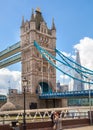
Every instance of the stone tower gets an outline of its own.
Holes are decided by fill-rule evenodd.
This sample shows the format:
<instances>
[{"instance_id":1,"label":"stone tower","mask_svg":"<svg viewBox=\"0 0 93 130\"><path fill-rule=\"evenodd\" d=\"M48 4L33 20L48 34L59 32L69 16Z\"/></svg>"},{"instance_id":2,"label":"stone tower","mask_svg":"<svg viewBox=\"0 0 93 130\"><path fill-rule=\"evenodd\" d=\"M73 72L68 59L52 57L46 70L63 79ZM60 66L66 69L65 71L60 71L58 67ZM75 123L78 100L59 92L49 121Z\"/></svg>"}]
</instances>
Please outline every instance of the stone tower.
<instances>
[{"instance_id":1,"label":"stone tower","mask_svg":"<svg viewBox=\"0 0 93 130\"><path fill-rule=\"evenodd\" d=\"M46 92L55 91L56 85L56 71L42 56L35 47L34 44L34 40L42 47L53 55L55 56L56 54L54 50L56 47L56 30L54 22L54 20L52 20L52 24L51 29L48 28L46 23L39 8L37 8L36 11L32 10L32 14L30 20L24 21L24 16L22 20L21 31L21 48L22 60L21 58L22 64L22 78L25 77L28 81L28 85L26 91L30 93L31 94L36 94L41 92L46 93Z\"/></svg>"},{"instance_id":2,"label":"stone tower","mask_svg":"<svg viewBox=\"0 0 93 130\"><path fill-rule=\"evenodd\" d=\"M84 84L82 82L75 80L74 79L73 91L79 91L84 90ZM81 65L79 52L77 49L76 54L76 64L77 62L80 66ZM80 79L84 78L81 76L83 75L76 72L74 72L74 77ZM75 66L76 68L81 70L81 67L79 66L77 66L79 67Z\"/></svg>"}]
</instances>

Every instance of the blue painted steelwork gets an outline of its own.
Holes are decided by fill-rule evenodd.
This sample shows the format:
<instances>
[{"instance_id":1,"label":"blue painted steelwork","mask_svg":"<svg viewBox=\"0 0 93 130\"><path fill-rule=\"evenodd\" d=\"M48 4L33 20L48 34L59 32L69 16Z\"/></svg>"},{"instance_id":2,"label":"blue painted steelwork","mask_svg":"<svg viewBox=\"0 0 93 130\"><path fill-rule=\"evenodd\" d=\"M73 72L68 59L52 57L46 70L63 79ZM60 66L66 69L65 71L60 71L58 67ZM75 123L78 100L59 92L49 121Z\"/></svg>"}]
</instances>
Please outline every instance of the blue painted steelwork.
<instances>
[{"instance_id":1,"label":"blue painted steelwork","mask_svg":"<svg viewBox=\"0 0 93 130\"><path fill-rule=\"evenodd\" d=\"M86 79L85 78L84 79L77 78L75 76L73 76L73 74L70 74L70 73L65 72L64 70L57 66L56 61L59 61L62 64L68 67L71 69L71 68L74 68L69 65L70 64L64 63L64 61L58 59L43 48L36 41L34 41L34 45L40 53L55 69L59 70L61 72L71 78L75 80L77 80L83 83L87 83L87 84L93 84L93 81L91 80L90 81L87 81L88 77L84 75L84 77L86 77ZM81 75L80 69L78 72L77 68L74 69L74 70L77 70L78 73ZM93 73L92 74L93 75ZM92 71L92 70L91 71ZM83 76L83 75L82 76Z\"/></svg>"},{"instance_id":2,"label":"blue painted steelwork","mask_svg":"<svg viewBox=\"0 0 93 130\"><path fill-rule=\"evenodd\" d=\"M64 98L69 98L80 97L84 98L82 97L88 97L89 95L89 90L83 90L81 91L74 91L60 92L47 93L43 93L39 95L39 98L42 99L51 99ZM93 96L93 90L90 90L90 95Z\"/></svg>"},{"instance_id":3,"label":"blue painted steelwork","mask_svg":"<svg viewBox=\"0 0 93 130\"><path fill-rule=\"evenodd\" d=\"M74 59L71 59L63 54L63 53L56 49L55 48L56 53L68 64L71 65L69 66L74 68L74 69L80 72L82 72L88 74L93 75L93 70L91 70L87 68L86 68L83 66L74 61ZM73 64L73 66L68 63L69 60L71 64L72 62ZM75 66L76 65L78 68L72 67ZM79 69L79 67L81 68L83 69Z\"/></svg>"}]
</instances>

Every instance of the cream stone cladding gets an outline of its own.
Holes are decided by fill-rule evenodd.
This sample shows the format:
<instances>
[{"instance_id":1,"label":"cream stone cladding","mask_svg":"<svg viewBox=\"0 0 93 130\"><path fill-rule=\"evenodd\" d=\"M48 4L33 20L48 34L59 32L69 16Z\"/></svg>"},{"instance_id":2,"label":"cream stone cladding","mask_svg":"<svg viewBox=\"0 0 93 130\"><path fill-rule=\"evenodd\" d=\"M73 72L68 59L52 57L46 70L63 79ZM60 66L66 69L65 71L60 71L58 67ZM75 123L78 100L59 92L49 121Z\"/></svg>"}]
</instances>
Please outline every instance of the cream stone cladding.
<instances>
[{"instance_id":1,"label":"cream stone cladding","mask_svg":"<svg viewBox=\"0 0 93 130\"><path fill-rule=\"evenodd\" d=\"M43 18L42 14L38 8L36 11L37 12L32 11L32 13L30 21L24 21L24 17L22 20L21 31L21 48L22 60L21 58L22 64L22 78L25 77L28 81L28 83L26 91L31 93L34 94L35 94L38 89L39 91L40 85L40 83L47 83L49 87L50 87L52 91L55 91L56 85L56 72L55 68L52 67L42 56L35 47L34 44L34 40L42 47L50 53L55 56L56 56L56 54L54 50L56 47L56 30L54 22L54 20L52 20L52 25L51 29L48 29L47 25ZM22 88L23 90L23 85Z\"/></svg>"},{"instance_id":2,"label":"cream stone cladding","mask_svg":"<svg viewBox=\"0 0 93 130\"><path fill-rule=\"evenodd\" d=\"M22 93L18 94L10 94L9 97L9 101L14 104L17 110L20 109L24 109L24 99L23 101L24 97L24 94ZM27 92L25 96L25 100L26 100L25 104L26 106L26 110L29 109L30 109L30 104L34 102L37 103L37 108L39 108L39 103L38 94L36 97L36 94L32 94L28 92ZM45 107L44 105L43 108Z\"/></svg>"}]
</instances>

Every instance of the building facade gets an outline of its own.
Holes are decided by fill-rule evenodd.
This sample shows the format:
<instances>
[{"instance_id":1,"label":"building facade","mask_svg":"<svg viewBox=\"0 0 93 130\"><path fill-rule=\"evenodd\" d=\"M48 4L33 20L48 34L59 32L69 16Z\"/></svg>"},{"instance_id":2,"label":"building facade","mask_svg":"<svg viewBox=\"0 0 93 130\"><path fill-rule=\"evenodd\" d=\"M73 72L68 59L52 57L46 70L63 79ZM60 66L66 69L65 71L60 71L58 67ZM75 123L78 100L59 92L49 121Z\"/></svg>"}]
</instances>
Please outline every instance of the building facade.
<instances>
[{"instance_id":1,"label":"building facade","mask_svg":"<svg viewBox=\"0 0 93 130\"><path fill-rule=\"evenodd\" d=\"M79 91L84 90L84 84L81 82L75 79L74 78L73 91ZM83 79L82 75L83 74L79 72L78 74L75 70L74 75L74 77L81 80ZM76 62L77 64L81 65L79 52L77 49L76 54ZM76 65L75 67L76 67L78 71L79 68L79 70L83 69L81 67Z\"/></svg>"},{"instance_id":2,"label":"building facade","mask_svg":"<svg viewBox=\"0 0 93 130\"><path fill-rule=\"evenodd\" d=\"M70 87L66 84L60 84L59 80L57 83L57 92L66 92L70 89L67 88Z\"/></svg>"}]
</instances>

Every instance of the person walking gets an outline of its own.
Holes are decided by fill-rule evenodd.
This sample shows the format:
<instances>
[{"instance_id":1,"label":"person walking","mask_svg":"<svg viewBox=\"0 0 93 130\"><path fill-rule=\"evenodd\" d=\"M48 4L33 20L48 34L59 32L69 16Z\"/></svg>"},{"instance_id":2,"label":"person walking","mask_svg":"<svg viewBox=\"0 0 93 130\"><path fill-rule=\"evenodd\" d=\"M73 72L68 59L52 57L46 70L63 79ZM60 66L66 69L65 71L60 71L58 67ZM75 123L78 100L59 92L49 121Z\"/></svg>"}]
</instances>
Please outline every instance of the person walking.
<instances>
[{"instance_id":1,"label":"person walking","mask_svg":"<svg viewBox=\"0 0 93 130\"><path fill-rule=\"evenodd\" d=\"M57 112L55 112L54 115L53 119L54 117L53 121L54 123L53 127L53 130L62 130L62 121L60 117L60 114Z\"/></svg>"}]
</instances>

